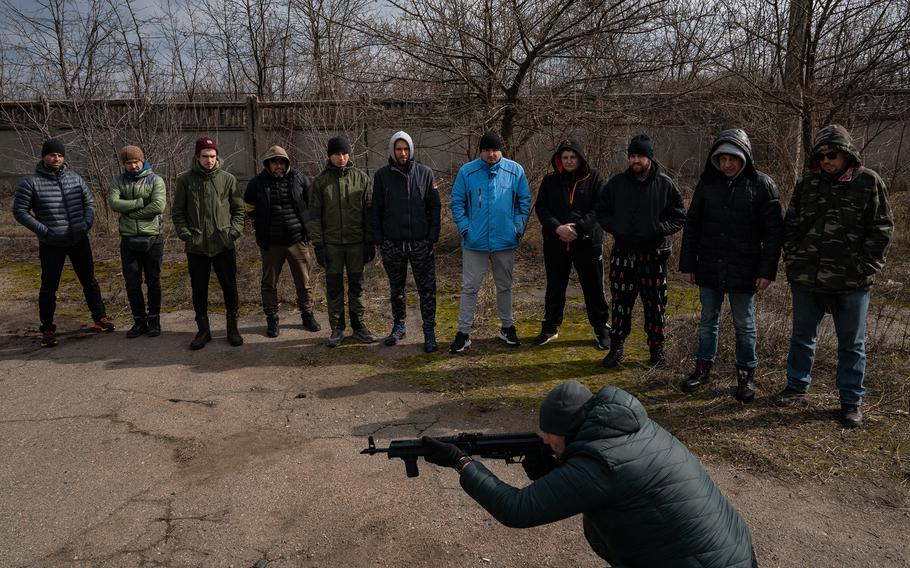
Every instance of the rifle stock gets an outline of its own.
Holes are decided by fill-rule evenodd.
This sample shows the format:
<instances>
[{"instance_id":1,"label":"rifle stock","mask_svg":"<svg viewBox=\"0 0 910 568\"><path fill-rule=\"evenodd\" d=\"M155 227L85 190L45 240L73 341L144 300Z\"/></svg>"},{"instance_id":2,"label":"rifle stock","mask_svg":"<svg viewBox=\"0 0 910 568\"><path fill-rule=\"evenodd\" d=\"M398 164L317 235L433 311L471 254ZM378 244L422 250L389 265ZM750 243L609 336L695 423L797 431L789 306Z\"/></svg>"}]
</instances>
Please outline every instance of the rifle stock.
<instances>
[{"instance_id":1,"label":"rifle stock","mask_svg":"<svg viewBox=\"0 0 910 568\"><path fill-rule=\"evenodd\" d=\"M463 433L453 436L437 437L439 441L456 445L468 455L491 459L502 459L507 463L520 463L528 456L534 457L540 455L544 444L540 436L532 432L489 434L477 433ZM407 477L417 477L419 473L417 458L426 456L429 452L419 439L392 440L387 448L380 448L376 446L373 436L368 436L368 447L360 452L361 454L374 455L378 453L386 453L389 459L398 458L404 460Z\"/></svg>"}]
</instances>

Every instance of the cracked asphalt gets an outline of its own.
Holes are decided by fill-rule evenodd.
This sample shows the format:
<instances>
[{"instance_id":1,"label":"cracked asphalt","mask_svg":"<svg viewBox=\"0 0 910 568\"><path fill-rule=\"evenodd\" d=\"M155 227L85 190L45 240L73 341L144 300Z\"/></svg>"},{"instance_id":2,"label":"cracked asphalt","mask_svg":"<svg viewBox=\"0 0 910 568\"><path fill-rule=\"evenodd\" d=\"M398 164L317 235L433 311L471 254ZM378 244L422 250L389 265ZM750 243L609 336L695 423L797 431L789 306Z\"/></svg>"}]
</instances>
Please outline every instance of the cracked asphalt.
<instances>
[{"instance_id":1,"label":"cracked asphalt","mask_svg":"<svg viewBox=\"0 0 910 568\"><path fill-rule=\"evenodd\" d=\"M370 381L375 370L367 364L344 364L322 345L326 333L310 334L295 326L285 326L277 339L265 339L258 319L242 329L247 344L237 349L228 345L217 317L213 319L216 337L205 349L193 353L186 348L193 332L190 313L166 314L162 337L127 340L122 329L110 335L64 334L58 347L41 350L33 337L7 336L0 345L0 511L0 564L4 566L217 567L352 566L564 566L568 557L574 566L602 566L584 542L579 518L545 528L517 531L502 527L461 492L456 473L421 463L421 476L408 480L402 461L360 455L370 434L382 445L390 439L468 430L507 431L535 429L534 416L508 411L481 409L383 377ZM524 484L521 467L491 464L506 480ZM365 360L379 345L341 347ZM396 348L398 354L418 354L418 343Z\"/></svg>"},{"instance_id":2,"label":"cracked asphalt","mask_svg":"<svg viewBox=\"0 0 910 568\"><path fill-rule=\"evenodd\" d=\"M456 473L420 462L421 476L407 479L402 461L358 454L372 434L382 446L391 439L466 431L523 431L536 429L536 414L472 405L459 399L419 390L370 363L376 359L420 354L420 345L411 337L400 347L346 345L333 352L322 345L328 333L310 334L295 326L283 326L280 338L267 340L259 317L241 322L246 344L238 349L226 344L221 317L213 317L215 339L201 352L186 349L194 331L190 312L165 314L162 337L127 340L122 329L111 335L63 332L58 348L43 349L21 323L28 314L8 313L0 342L0 567L225 567L248 568L315 567L604 567L584 542L580 517L535 529L515 530L501 526L461 491ZM906 487L877 487L852 480L798 483L735 469L724 463L707 463L708 470L750 524L761 567L850 566L888 567L910 565L910 512ZM502 479L517 486L527 483L520 467L486 462Z\"/></svg>"}]
</instances>

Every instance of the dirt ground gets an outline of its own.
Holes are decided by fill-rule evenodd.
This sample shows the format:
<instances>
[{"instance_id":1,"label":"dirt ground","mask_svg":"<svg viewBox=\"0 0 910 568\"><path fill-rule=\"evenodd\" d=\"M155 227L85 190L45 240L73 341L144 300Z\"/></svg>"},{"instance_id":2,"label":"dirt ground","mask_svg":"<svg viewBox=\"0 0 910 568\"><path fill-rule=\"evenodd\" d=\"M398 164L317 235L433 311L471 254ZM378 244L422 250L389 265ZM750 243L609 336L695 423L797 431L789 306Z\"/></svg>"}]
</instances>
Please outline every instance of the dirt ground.
<instances>
[{"instance_id":1,"label":"dirt ground","mask_svg":"<svg viewBox=\"0 0 910 568\"><path fill-rule=\"evenodd\" d=\"M103 337L76 330L78 322L65 322L59 347L39 349L34 333L34 306L0 299L0 488L0 565L13 567L138 566L285 567L460 566L604 566L584 542L579 516L544 528L517 530L502 527L460 490L456 473L422 463L419 478L407 479L401 461L358 455L371 434L380 444L394 438L465 431L534 431L534 412L477 405L457 396L428 392L378 370L372 362L421 355L413 335L400 347L346 345L333 352L322 345L327 333L303 332L296 316L286 314L281 337L267 340L259 317L243 321L246 345L233 349L225 341L221 317L213 316L216 339L200 352L185 349L193 333L192 314L182 310L164 316L162 337L126 340L123 329ZM707 468L750 524L762 567L910 566L910 507L905 484L885 486L848 479L794 482L714 461ZM527 484L520 467L492 462L492 469L513 485Z\"/></svg>"}]
</instances>

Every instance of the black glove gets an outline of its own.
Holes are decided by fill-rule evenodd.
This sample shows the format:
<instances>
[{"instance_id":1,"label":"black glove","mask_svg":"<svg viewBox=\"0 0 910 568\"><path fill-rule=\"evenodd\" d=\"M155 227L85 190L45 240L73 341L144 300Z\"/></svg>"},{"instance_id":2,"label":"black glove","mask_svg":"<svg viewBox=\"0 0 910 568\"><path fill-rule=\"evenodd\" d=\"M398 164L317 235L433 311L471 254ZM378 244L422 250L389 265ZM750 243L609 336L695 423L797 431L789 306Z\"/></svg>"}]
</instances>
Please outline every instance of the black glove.
<instances>
[{"instance_id":1,"label":"black glove","mask_svg":"<svg viewBox=\"0 0 910 568\"><path fill-rule=\"evenodd\" d=\"M555 468L558 464L558 459L553 455L552 451L548 445L543 445L539 454L526 456L522 462L522 466L529 479L533 481L547 474Z\"/></svg>"},{"instance_id":2,"label":"black glove","mask_svg":"<svg viewBox=\"0 0 910 568\"><path fill-rule=\"evenodd\" d=\"M315 247L314 249L315 253L316 261L319 266L326 269L326 256L324 247Z\"/></svg>"},{"instance_id":3,"label":"black glove","mask_svg":"<svg viewBox=\"0 0 910 568\"><path fill-rule=\"evenodd\" d=\"M375 259L376 249L375 245L372 243L364 243L363 254L364 264L370 263Z\"/></svg>"},{"instance_id":4,"label":"black glove","mask_svg":"<svg viewBox=\"0 0 910 568\"><path fill-rule=\"evenodd\" d=\"M461 470L463 463L462 458L468 458L467 454L459 448L453 444L441 442L431 437L425 436L421 439L422 445L430 452L424 457L427 462L440 466L447 467L451 467L457 470Z\"/></svg>"}]
</instances>

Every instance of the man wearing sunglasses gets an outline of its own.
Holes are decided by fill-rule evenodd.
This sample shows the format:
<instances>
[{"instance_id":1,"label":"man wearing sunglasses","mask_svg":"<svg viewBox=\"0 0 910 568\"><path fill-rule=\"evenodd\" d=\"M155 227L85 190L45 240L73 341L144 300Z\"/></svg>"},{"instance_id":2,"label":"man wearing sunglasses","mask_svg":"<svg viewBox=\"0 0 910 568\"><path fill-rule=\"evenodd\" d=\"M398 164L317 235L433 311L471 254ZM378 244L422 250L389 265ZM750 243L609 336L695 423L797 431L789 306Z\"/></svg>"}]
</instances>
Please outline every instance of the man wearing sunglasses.
<instances>
[{"instance_id":1,"label":"man wearing sunglasses","mask_svg":"<svg viewBox=\"0 0 910 568\"><path fill-rule=\"evenodd\" d=\"M865 326L873 277L883 268L894 225L885 185L877 173L863 166L859 153L846 129L838 125L830 125L821 129L816 136L808 171L796 185L786 214L783 250L793 299L792 333L787 364L787 385L777 398L778 405L788 405L806 396L812 379L810 374L814 360L818 327L826 313L831 313L838 341L838 362L836 380L841 402L840 421L847 427L861 427L863 419L860 408L864 393L863 381L866 357L864 348Z\"/></svg>"}]
</instances>

